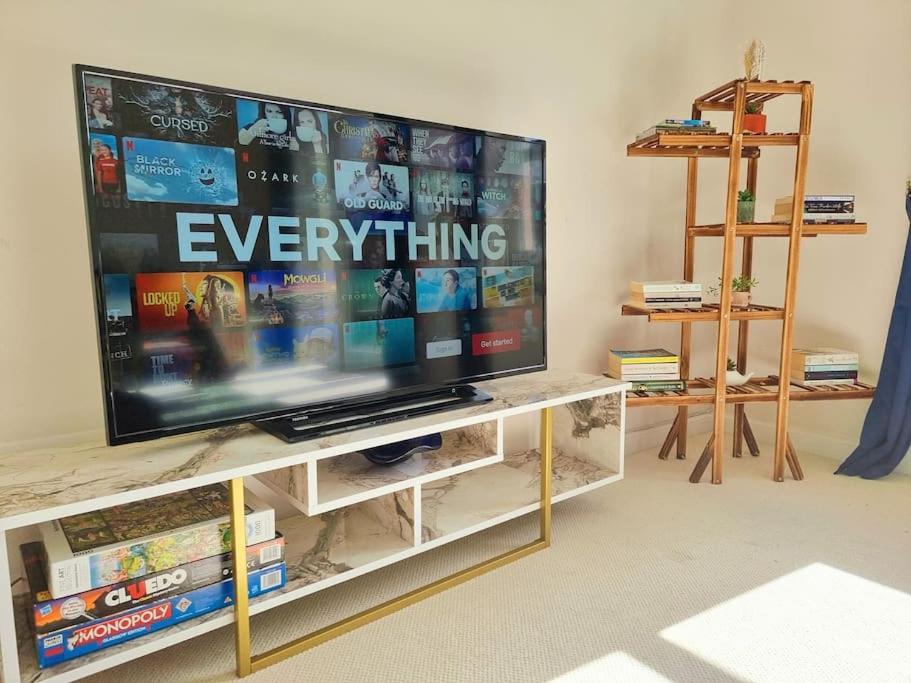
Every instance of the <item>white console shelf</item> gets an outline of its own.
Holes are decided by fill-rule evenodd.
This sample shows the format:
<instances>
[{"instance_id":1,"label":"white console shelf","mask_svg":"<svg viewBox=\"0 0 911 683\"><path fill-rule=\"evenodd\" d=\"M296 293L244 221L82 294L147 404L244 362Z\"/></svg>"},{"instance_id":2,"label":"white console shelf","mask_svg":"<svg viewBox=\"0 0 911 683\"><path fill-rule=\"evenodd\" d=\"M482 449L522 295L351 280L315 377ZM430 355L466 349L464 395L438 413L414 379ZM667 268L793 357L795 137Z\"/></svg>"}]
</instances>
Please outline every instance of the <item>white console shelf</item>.
<instances>
[{"instance_id":1,"label":"white console shelf","mask_svg":"<svg viewBox=\"0 0 911 683\"><path fill-rule=\"evenodd\" d=\"M50 519L242 477L247 488L276 505L277 528L286 536L287 586L250 601L249 614L261 612L539 509L540 453L535 449L504 450L504 433L512 418L552 407L552 502L556 502L622 479L626 384L595 375L550 370L478 383L495 400L468 407L290 445L251 426L243 425L117 447L94 445L0 455L0 653L4 683L76 680L235 622L235 612L229 608L44 670L37 668L33 639L25 620L26 603L15 543L37 536L36 524ZM358 453L361 449L435 432L443 432L443 447L392 467L374 466Z\"/></svg>"}]
</instances>

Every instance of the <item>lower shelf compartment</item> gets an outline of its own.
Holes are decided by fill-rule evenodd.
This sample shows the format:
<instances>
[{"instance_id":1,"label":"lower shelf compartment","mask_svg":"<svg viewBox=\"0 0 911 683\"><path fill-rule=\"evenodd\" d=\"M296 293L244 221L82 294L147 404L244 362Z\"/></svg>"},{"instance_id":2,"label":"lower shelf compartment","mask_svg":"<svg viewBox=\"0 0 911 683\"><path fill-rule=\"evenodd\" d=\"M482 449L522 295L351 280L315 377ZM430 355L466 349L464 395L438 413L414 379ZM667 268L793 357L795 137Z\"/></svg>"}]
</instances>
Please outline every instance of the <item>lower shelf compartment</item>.
<instances>
[{"instance_id":1,"label":"lower shelf compartment","mask_svg":"<svg viewBox=\"0 0 911 683\"><path fill-rule=\"evenodd\" d=\"M714 403L715 383L712 378L697 378L687 381L687 389L683 391L645 392L629 392L627 398L627 407L660 406L688 406ZM809 386L791 380L789 388L789 401L807 401L861 399L872 398L875 392L875 386L860 382L852 384L834 384ZM726 403L772 402L778 399L779 381L777 376L770 375L752 379L744 385L726 387Z\"/></svg>"},{"instance_id":2,"label":"lower shelf compartment","mask_svg":"<svg viewBox=\"0 0 911 683\"><path fill-rule=\"evenodd\" d=\"M529 450L507 456L501 463L422 486L422 526L421 535L423 543L475 531L481 527L503 522L538 508L540 499L540 453L536 450ZM555 447L553 457L553 501L556 502L616 480L621 475L613 468L576 457Z\"/></svg>"}]
</instances>

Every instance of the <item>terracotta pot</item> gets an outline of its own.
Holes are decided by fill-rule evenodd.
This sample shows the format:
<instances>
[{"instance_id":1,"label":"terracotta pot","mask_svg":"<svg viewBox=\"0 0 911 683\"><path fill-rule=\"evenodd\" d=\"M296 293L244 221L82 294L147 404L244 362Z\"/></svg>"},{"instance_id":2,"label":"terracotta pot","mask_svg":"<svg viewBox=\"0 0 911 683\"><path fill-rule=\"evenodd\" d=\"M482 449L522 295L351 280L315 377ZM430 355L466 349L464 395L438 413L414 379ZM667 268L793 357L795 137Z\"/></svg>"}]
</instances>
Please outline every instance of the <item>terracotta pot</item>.
<instances>
[{"instance_id":1,"label":"terracotta pot","mask_svg":"<svg viewBox=\"0 0 911 683\"><path fill-rule=\"evenodd\" d=\"M766 133L766 115L761 113L757 114L746 113L743 117L743 129L746 132L761 133Z\"/></svg>"},{"instance_id":2,"label":"terracotta pot","mask_svg":"<svg viewBox=\"0 0 911 683\"><path fill-rule=\"evenodd\" d=\"M751 302L751 292L732 292L732 306L737 307L748 307Z\"/></svg>"}]
</instances>

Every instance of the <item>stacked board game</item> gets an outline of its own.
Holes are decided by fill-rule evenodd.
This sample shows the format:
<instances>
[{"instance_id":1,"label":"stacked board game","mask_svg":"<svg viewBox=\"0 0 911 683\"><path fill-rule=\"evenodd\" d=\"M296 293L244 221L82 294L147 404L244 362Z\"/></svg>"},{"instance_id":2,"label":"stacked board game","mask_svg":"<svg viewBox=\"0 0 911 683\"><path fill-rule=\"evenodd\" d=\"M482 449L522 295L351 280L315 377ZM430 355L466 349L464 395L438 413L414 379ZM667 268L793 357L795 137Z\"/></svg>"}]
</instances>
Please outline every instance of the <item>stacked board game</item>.
<instances>
[{"instance_id":1,"label":"stacked board game","mask_svg":"<svg viewBox=\"0 0 911 683\"><path fill-rule=\"evenodd\" d=\"M33 629L39 665L45 668L200 616L234 603L234 589L227 488L219 483L155 498L64 518L40 526L43 540L20 546L31 597L29 620ZM274 511L260 500L247 493L246 525L248 592L251 597L281 588L285 583L284 538L275 532Z\"/></svg>"}]
</instances>

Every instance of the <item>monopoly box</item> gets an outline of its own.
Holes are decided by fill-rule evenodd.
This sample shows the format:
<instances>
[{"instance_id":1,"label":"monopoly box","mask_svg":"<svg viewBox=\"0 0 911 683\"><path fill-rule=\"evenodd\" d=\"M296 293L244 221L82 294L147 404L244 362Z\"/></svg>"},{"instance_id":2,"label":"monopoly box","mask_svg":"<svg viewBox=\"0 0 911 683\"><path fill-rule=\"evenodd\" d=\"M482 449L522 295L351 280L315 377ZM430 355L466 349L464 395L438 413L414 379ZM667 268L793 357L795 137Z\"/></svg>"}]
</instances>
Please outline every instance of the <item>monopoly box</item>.
<instances>
[{"instance_id":1,"label":"monopoly box","mask_svg":"<svg viewBox=\"0 0 911 683\"><path fill-rule=\"evenodd\" d=\"M66 628L47 634L35 635L39 667L45 668L145 635L179 624L229 605L233 604L233 579L229 579L111 616ZM248 590L251 598L282 587L286 581L285 563L256 571L248 575Z\"/></svg>"},{"instance_id":2,"label":"monopoly box","mask_svg":"<svg viewBox=\"0 0 911 683\"><path fill-rule=\"evenodd\" d=\"M231 533L229 520L230 498L227 488L220 483L41 523L39 528L47 556L46 573L49 591L54 598L60 598L168 569L203 558L230 551ZM274 510L251 493L245 493L246 511L246 544L252 545L273 539L275 535Z\"/></svg>"},{"instance_id":3,"label":"monopoly box","mask_svg":"<svg viewBox=\"0 0 911 683\"><path fill-rule=\"evenodd\" d=\"M173 568L88 591L64 598L54 599L48 591L43 569L44 551L41 542L33 542L19 546L30 585L38 589L31 594L31 621L36 633L40 634L114 615L133 608L228 579L233 576L232 552L216 555ZM250 572L279 563L284 559L285 538L278 534L273 540L247 547L247 568Z\"/></svg>"}]
</instances>

